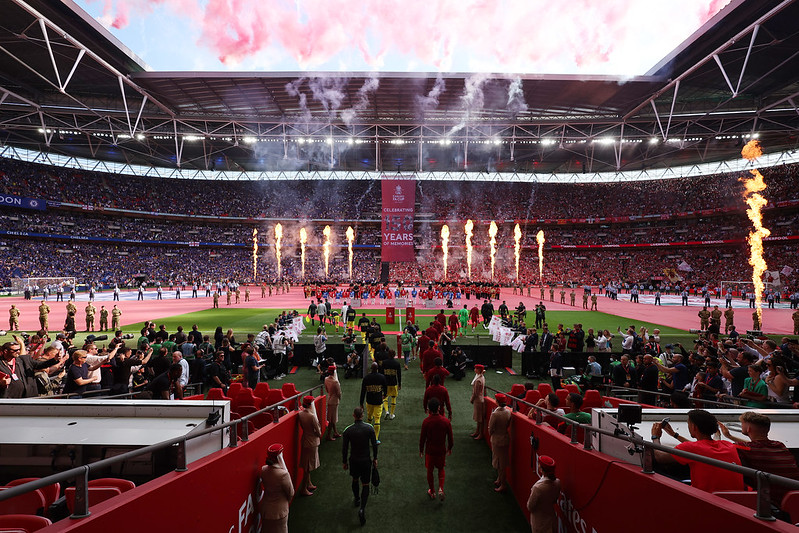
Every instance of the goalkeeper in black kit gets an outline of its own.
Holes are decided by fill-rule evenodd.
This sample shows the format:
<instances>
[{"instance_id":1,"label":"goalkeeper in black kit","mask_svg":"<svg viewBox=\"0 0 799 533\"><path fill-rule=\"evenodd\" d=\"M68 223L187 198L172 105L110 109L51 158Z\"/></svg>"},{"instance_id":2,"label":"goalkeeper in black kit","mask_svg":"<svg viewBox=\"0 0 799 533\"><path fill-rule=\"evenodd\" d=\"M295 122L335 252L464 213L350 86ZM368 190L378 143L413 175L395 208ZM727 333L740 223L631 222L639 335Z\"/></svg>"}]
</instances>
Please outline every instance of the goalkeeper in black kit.
<instances>
[{"instance_id":1,"label":"goalkeeper in black kit","mask_svg":"<svg viewBox=\"0 0 799 533\"><path fill-rule=\"evenodd\" d=\"M379 437L383 402L387 393L387 381L385 376L379 373L379 365L374 361L371 366L371 370L369 374L363 378L359 402L360 406L366 410L367 420L374 428L377 443L380 444ZM364 406L364 399L366 403Z\"/></svg>"},{"instance_id":2,"label":"goalkeeper in black kit","mask_svg":"<svg viewBox=\"0 0 799 533\"><path fill-rule=\"evenodd\" d=\"M372 471L372 467L377 467L378 443L374 429L371 425L363 422L363 407L357 407L354 411L354 423L346 428L343 433L342 457L344 470L348 469L352 478L352 489L355 507L359 507L358 515L361 525L366 524L365 509L369 493ZM361 483L361 489L359 494L358 485L358 479Z\"/></svg>"}]
</instances>

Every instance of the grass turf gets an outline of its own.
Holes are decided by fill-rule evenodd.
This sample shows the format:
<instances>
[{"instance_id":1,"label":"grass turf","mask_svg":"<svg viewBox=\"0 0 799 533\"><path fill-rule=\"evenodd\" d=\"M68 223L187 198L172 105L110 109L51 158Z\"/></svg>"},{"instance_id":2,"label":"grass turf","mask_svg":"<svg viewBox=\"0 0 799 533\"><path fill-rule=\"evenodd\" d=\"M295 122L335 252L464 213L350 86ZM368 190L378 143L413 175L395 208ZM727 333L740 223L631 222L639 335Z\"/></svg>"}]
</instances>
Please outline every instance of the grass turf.
<instances>
[{"instance_id":1,"label":"grass turf","mask_svg":"<svg viewBox=\"0 0 799 533\"><path fill-rule=\"evenodd\" d=\"M453 411L454 445L452 455L447 458L445 490L446 501L431 501L427 495L426 472L418 451L419 433L424 416L422 401L424 385L416 360L403 375L403 387L399 394L395 420L382 420L378 458L381 482L378 495L370 495L366 511L367 522L365 528L360 528L351 490L351 476L342 468L341 441L323 441L320 451L321 467L312 473L312 481L319 487L311 497L296 497L290 509L289 531L310 531L321 529L330 532L362 531L399 532L425 532L449 529L467 531L527 531L529 527L511 492L500 494L492 492L496 472L492 467L489 447L482 441L475 441L469 437L475 426L472 417L470 375L462 381L447 380ZM343 401L339 407L339 432L352 422L352 412L358 403L361 379L341 379ZM519 378L490 371L486 375L487 386L508 391ZM305 368L292 377L298 389L306 389L319 383L317 375Z\"/></svg>"},{"instance_id":2,"label":"grass turf","mask_svg":"<svg viewBox=\"0 0 799 533\"><path fill-rule=\"evenodd\" d=\"M169 332L174 332L179 324L188 332L193 324L197 324L200 331L213 337L214 330L220 325L225 332L232 328L237 342L245 341L248 333L258 334L264 324L272 322L283 309L222 308L212 309L154 319L157 324L165 324ZM681 343L688 349L692 348L696 335L685 331L657 324L632 320L628 318L601 312L576 310L547 311L546 318L552 332L559 323L570 329L575 323L581 323L586 331L590 328L595 331L607 329L616 336L614 343L614 351L620 351L621 338L617 333L617 328L624 330L630 325L635 325L638 330L645 325L650 332L657 327L661 332L661 344L672 343ZM457 343L465 346L479 344L493 343L489 332L479 325L473 333L470 326L466 328L466 336L458 338ZM371 320L373 315L386 333L399 332L399 319L393 324L386 324L384 311L376 308L357 312L359 318L364 311ZM440 309L417 309L417 323L424 328L428 326ZM306 322L307 328L300 337L300 342L310 343L317 329ZM133 334L137 339L144 323L128 324L122 328L123 332ZM329 336L328 344L340 343L340 338L329 334L336 330L328 324L326 330ZM75 344L81 344L87 333L79 331ZM528 311L528 320L533 324L533 314ZM451 310L444 310L448 317ZM779 340L780 335L770 337ZM403 316L402 325L407 324ZM343 326L338 329L343 333Z\"/></svg>"}]
</instances>

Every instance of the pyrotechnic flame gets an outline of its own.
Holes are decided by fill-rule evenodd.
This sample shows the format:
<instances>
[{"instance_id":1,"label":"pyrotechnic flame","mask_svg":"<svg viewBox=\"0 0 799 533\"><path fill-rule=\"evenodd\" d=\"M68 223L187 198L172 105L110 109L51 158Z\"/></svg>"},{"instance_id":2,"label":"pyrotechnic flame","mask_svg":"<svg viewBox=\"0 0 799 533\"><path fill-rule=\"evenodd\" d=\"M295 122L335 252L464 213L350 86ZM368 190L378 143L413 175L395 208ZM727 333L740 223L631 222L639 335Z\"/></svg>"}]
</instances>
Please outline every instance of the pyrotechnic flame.
<instances>
[{"instance_id":1,"label":"pyrotechnic flame","mask_svg":"<svg viewBox=\"0 0 799 533\"><path fill-rule=\"evenodd\" d=\"M538 250L539 272L539 280L542 285L543 283L543 248L545 241L544 233L543 230L539 230L536 236L536 238L538 245Z\"/></svg>"},{"instance_id":2,"label":"pyrotechnic flame","mask_svg":"<svg viewBox=\"0 0 799 533\"><path fill-rule=\"evenodd\" d=\"M472 220L466 220L465 229L465 243L467 254L467 265L468 279L471 280L472 249L472 243L473 229L474 225Z\"/></svg>"},{"instance_id":3,"label":"pyrotechnic flame","mask_svg":"<svg viewBox=\"0 0 799 533\"><path fill-rule=\"evenodd\" d=\"M323 247L324 252L325 274L326 279L329 274L329 266L330 244L331 246L330 239L331 231L330 226L325 226L323 233L325 237L325 241Z\"/></svg>"},{"instance_id":4,"label":"pyrotechnic flame","mask_svg":"<svg viewBox=\"0 0 799 533\"><path fill-rule=\"evenodd\" d=\"M520 251L520 243L522 235L520 226L517 222L514 229L514 237L515 245L514 243L515 258L516 280L519 281L519 273Z\"/></svg>"},{"instance_id":5,"label":"pyrotechnic flame","mask_svg":"<svg viewBox=\"0 0 799 533\"><path fill-rule=\"evenodd\" d=\"M440 235L442 240L443 261L444 269L444 279L448 278L447 277L448 265L448 244L450 235L450 231L448 226L446 224L442 226Z\"/></svg>"},{"instance_id":6,"label":"pyrotechnic flame","mask_svg":"<svg viewBox=\"0 0 799 533\"><path fill-rule=\"evenodd\" d=\"M257 263L258 241L258 230L254 227L252 234L253 246L252 250L253 272L253 281L257 281Z\"/></svg>"},{"instance_id":7,"label":"pyrotechnic flame","mask_svg":"<svg viewBox=\"0 0 799 533\"><path fill-rule=\"evenodd\" d=\"M301 273L303 280L305 277L305 250L307 239L307 231L303 226L299 231L301 250Z\"/></svg>"},{"instance_id":8,"label":"pyrotechnic flame","mask_svg":"<svg viewBox=\"0 0 799 533\"><path fill-rule=\"evenodd\" d=\"M349 261L349 275L352 280L352 274L353 252L353 247L352 247L354 239L355 234L353 228L349 225L346 231L346 235L348 243Z\"/></svg>"},{"instance_id":9,"label":"pyrotechnic flame","mask_svg":"<svg viewBox=\"0 0 799 533\"><path fill-rule=\"evenodd\" d=\"M283 229L281 224L277 223L274 230L275 238L275 250L277 262L277 272L278 278L282 278L282 271L281 262L282 256L281 249L281 245L283 234Z\"/></svg>"},{"instance_id":10,"label":"pyrotechnic flame","mask_svg":"<svg viewBox=\"0 0 799 533\"><path fill-rule=\"evenodd\" d=\"M496 250L496 237L498 229L496 223L492 221L489 228L490 245L491 249L490 252L491 274L491 278L493 281L494 277L495 258Z\"/></svg>"},{"instance_id":11,"label":"pyrotechnic flame","mask_svg":"<svg viewBox=\"0 0 799 533\"><path fill-rule=\"evenodd\" d=\"M744 198L748 206L747 214L753 225L755 231L750 231L747 240L750 247L749 264L753 267L752 280L755 291L755 302L758 321L762 325L762 296L764 285L762 278L764 273L767 269L767 264L763 256L763 238L768 237L771 233L769 229L763 227L761 210L769 202L759 193L767 188L762 176L756 168L750 171L753 178L741 178L745 189ZM742 150L742 156L746 159L751 161L762 155L762 151L757 140L753 140L746 144Z\"/></svg>"}]
</instances>

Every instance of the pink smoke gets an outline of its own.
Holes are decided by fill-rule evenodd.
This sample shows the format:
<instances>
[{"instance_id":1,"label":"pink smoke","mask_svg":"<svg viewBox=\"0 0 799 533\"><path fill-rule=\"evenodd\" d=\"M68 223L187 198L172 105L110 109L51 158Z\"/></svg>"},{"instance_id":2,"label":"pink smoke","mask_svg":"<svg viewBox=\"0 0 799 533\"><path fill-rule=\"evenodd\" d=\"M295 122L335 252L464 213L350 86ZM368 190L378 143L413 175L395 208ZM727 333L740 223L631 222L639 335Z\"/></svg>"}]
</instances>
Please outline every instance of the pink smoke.
<instances>
[{"instance_id":1,"label":"pink smoke","mask_svg":"<svg viewBox=\"0 0 799 533\"><path fill-rule=\"evenodd\" d=\"M387 54L405 58L408 62L448 70L456 53L484 70L526 72L552 72L558 65L567 64L590 69L607 63L622 52L629 53L633 35L656 23L658 35L678 35L687 28L698 28L723 8L729 0L674 0L659 2L642 2L638 0L573 0L558 2L547 0L409 0L400 3L381 0L83 0L90 3L102 2L102 22L123 29L132 18L149 16L157 9L189 22L198 32L198 45L209 49L223 63L232 65L260 56L289 55L302 68L310 69L334 59L339 54L356 53L368 64L379 68Z\"/></svg>"}]
</instances>

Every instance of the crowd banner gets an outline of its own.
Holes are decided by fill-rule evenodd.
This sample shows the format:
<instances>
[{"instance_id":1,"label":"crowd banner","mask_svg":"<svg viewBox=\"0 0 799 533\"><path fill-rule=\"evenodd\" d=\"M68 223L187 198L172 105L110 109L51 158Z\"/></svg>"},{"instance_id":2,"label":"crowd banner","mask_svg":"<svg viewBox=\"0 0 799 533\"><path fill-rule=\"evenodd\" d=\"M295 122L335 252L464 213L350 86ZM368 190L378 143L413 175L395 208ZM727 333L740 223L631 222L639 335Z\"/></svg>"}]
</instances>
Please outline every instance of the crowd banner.
<instances>
[{"instance_id":1,"label":"crowd banner","mask_svg":"<svg viewBox=\"0 0 799 533\"><path fill-rule=\"evenodd\" d=\"M27 209L46 210L46 200L30 198L6 194L2 194L0 197L0 206L7 206Z\"/></svg>"},{"instance_id":2,"label":"crowd banner","mask_svg":"<svg viewBox=\"0 0 799 533\"><path fill-rule=\"evenodd\" d=\"M414 237L415 179L381 179L382 191L381 258L383 262L415 262Z\"/></svg>"}]
</instances>

